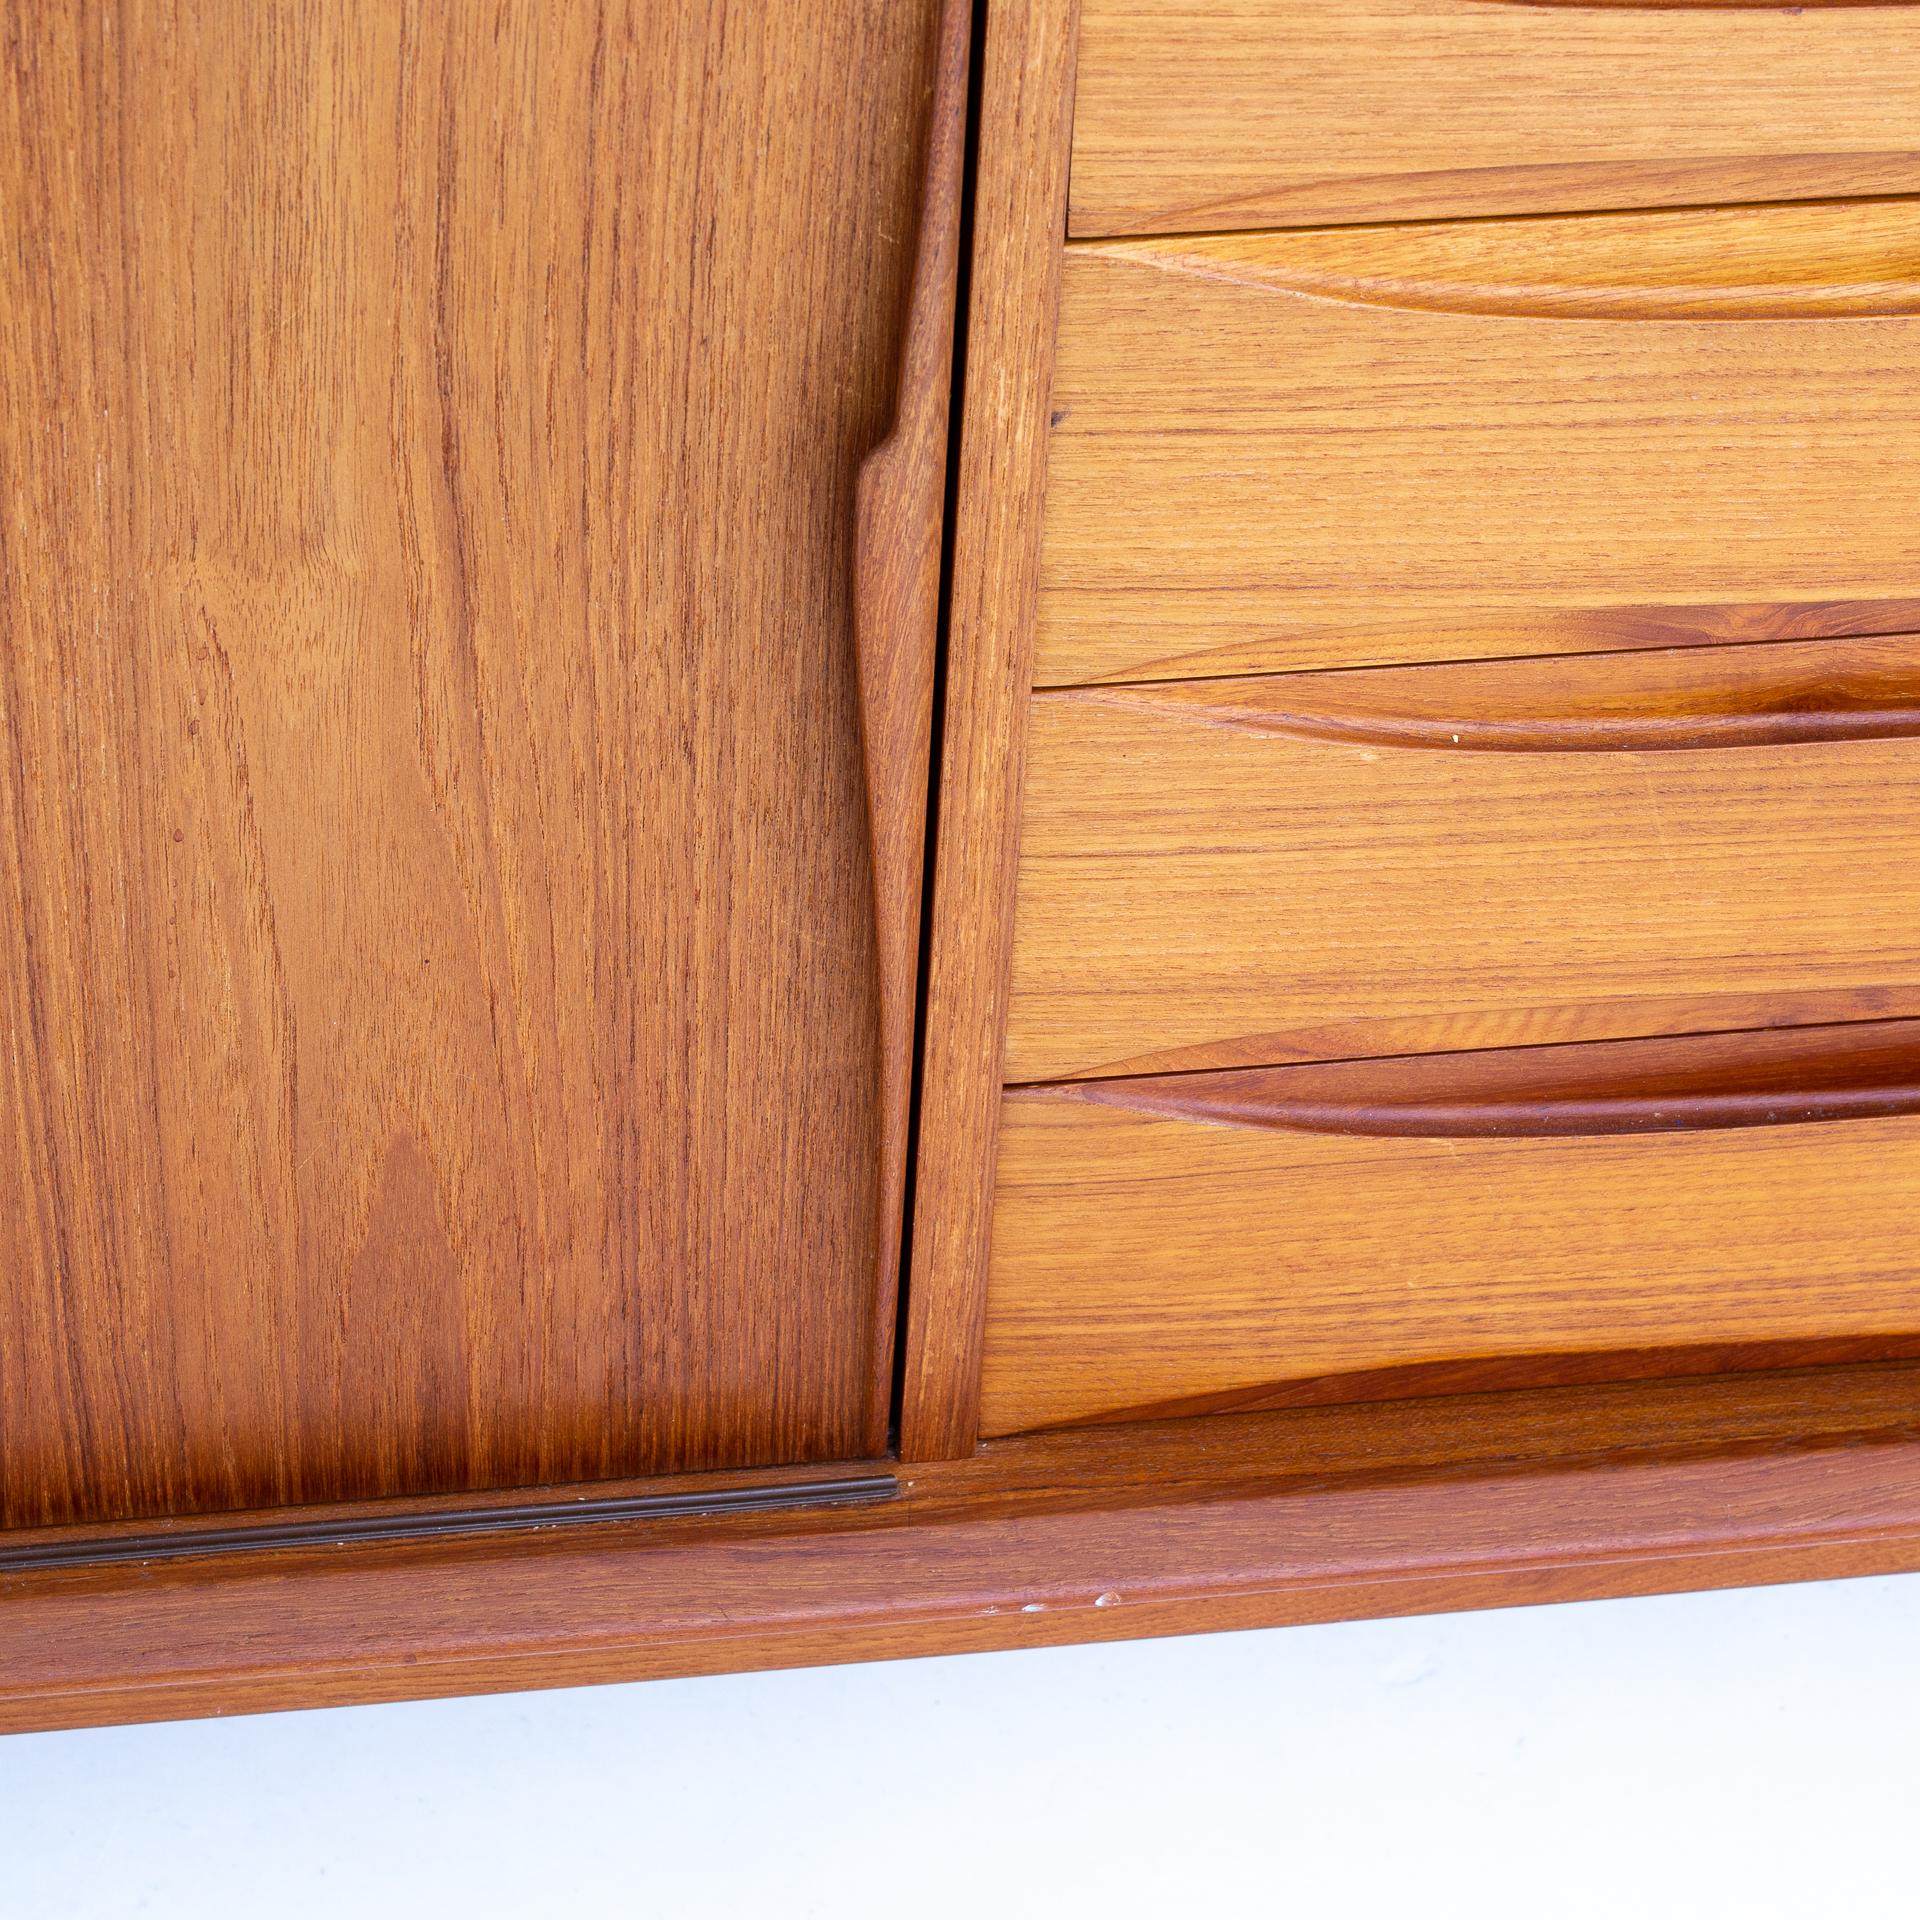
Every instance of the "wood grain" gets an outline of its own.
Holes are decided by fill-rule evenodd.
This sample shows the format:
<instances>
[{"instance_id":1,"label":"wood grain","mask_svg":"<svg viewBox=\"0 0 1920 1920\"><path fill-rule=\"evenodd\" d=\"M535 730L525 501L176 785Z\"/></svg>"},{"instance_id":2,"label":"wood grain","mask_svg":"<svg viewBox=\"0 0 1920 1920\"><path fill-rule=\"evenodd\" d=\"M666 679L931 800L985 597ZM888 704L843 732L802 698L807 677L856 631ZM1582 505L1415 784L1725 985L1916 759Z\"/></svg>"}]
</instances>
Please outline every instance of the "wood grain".
<instances>
[{"instance_id":1,"label":"wood grain","mask_svg":"<svg viewBox=\"0 0 1920 1920\"><path fill-rule=\"evenodd\" d=\"M1006 1010L1026 714L1032 655L1078 0L992 0L986 22L949 635L939 785L922 1086L899 1441L906 1460L965 1455L975 1444L980 1328Z\"/></svg>"},{"instance_id":2,"label":"wood grain","mask_svg":"<svg viewBox=\"0 0 1920 1920\"><path fill-rule=\"evenodd\" d=\"M1616 7L1769 9L1778 7L1780 0L1492 0L1492 3L1544 7ZM1800 6L1849 8L1889 6L1911 4L1911 0L1799 0Z\"/></svg>"},{"instance_id":3,"label":"wood grain","mask_svg":"<svg viewBox=\"0 0 1920 1920\"><path fill-rule=\"evenodd\" d=\"M1920 1492L1914 1368L1850 1368L1743 1379L1511 1394L1037 1436L990 1446L980 1458L920 1468L885 1508L648 1524L603 1534L329 1549L261 1557L35 1574L0 1584L0 1724L10 1730L1145 1635L1876 1572L1920 1565Z\"/></svg>"},{"instance_id":4,"label":"wood grain","mask_svg":"<svg viewBox=\"0 0 1920 1920\"><path fill-rule=\"evenodd\" d=\"M1135 1112L1224 1125L1378 1138L1506 1138L1585 1137L1805 1124L1920 1114L1920 1020L1894 1020L1622 1041L1429 1054L1384 1059L1093 1080L1050 1088L1052 1095Z\"/></svg>"},{"instance_id":5,"label":"wood grain","mask_svg":"<svg viewBox=\"0 0 1920 1920\"><path fill-rule=\"evenodd\" d=\"M1412 1402L1431 1397L1525 1393L1551 1401L1603 1384L1628 1392L1645 1384L1710 1379L1727 1384L1759 1373L1818 1379L1868 1365L1885 1366L1920 1360L1920 1334L1881 1335L1824 1335L1784 1339L1743 1339L1429 1360L1291 1379L1206 1393L1175 1395L1147 1406L1101 1410L1049 1431L1068 1432L1095 1427L1126 1432L1145 1422L1230 1419L1248 1413Z\"/></svg>"},{"instance_id":6,"label":"wood grain","mask_svg":"<svg viewBox=\"0 0 1920 1920\"><path fill-rule=\"evenodd\" d=\"M861 465L856 488L854 619L874 904L880 1078L876 1297L898 1300L908 1172L935 681L972 16L971 0L943 0L914 272L894 422L886 440ZM892 1344L875 1342L876 1398L892 1391Z\"/></svg>"},{"instance_id":7,"label":"wood grain","mask_svg":"<svg viewBox=\"0 0 1920 1920\"><path fill-rule=\"evenodd\" d=\"M1242 722L1316 707L1315 676L1040 695L1031 718L1006 1072L1015 1081L1253 1061L1321 1052L1382 1053L1603 1038L1920 1010L1920 879L1905 851L1920 813L1920 741L1908 738L1775 747L1616 747L1603 751L1467 751L1471 703L1493 682L1511 703L1554 702L1564 662L1332 675L1381 683L1373 704L1458 709L1462 749L1316 738ZM1770 678L1771 647L1725 650L1761 704L1781 687ZM1647 695L1643 656L1570 663L1575 686L1593 691L1610 664ZM1920 657L1910 641L1888 644L1888 660Z\"/></svg>"},{"instance_id":8,"label":"wood grain","mask_svg":"<svg viewBox=\"0 0 1920 1920\"><path fill-rule=\"evenodd\" d=\"M1920 10L1910 5L1762 7L1487 4L1460 0L1088 0L1073 161L1072 232L1089 235L1448 215L1476 215L1907 192L1920 187Z\"/></svg>"},{"instance_id":9,"label":"wood grain","mask_svg":"<svg viewBox=\"0 0 1920 1920\"><path fill-rule=\"evenodd\" d=\"M1696 1131L1599 1131L1594 1084L1646 1110L1672 1091L1639 1043L1616 1043L1619 1066L1548 1059L1498 1063L1493 1089L1478 1084L1473 1055L1409 1064L1395 1116L1376 1067L1271 1069L1259 1091L1198 1075L1196 1087L1034 1089L1010 1093L1001 1129L982 1404L987 1434L1194 1402L1252 1398L1276 1383L1352 1378L1353 1391L1394 1390L1390 1371L1438 1363L1522 1361L1625 1353L1640 1372L1642 1350L1841 1341L1909 1353L1920 1330L1920 1118L1837 1118L1854 1088L1805 1090L1817 1073L1802 1052L1774 1075L1772 1116L1747 1105L1781 1036L1729 1042L1665 1043L1667 1060L1691 1047L1708 1056L1691 1074ZM1444 1088L1465 1086L1460 1126L1445 1132ZM1891 1049L1910 1082L1917 1050L1911 1026ZM1530 1125L1515 1108L1563 1109ZM1871 1078L1856 1050L1845 1070ZM1528 1052L1604 1055L1602 1047Z\"/></svg>"},{"instance_id":10,"label":"wood grain","mask_svg":"<svg viewBox=\"0 0 1920 1920\"><path fill-rule=\"evenodd\" d=\"M1522 318L1711 319L1911 316L1920 311L1920 213L1907 201L1833 206L1717 209L1587 221L1576 229L1559 220L1504 220L1336 229L1288 235L1280 245L1268 233L1227 233L1168 240L1088 242L1079 253L1353 304Z\"/></svg>"},{"instance_id":11,"label":"wood grain","mask_svg":"<svg viewBox=\"0 0 1920 1920\"><path fill-rule=\"evenodd\" d=\"M1906 738L1920 735L1920 636L1701 648L1224 679L1116 687L1079 696L1085 703L1294 739L1449 752L1656 752Z\"/></svg>"},{"instance_id":12,"label":"wood grain","mask_svg":"<svg viewBox=\"0 0 1920 1920\"><path fill-rule=\"evenodd\" d=\"M1279 280L1318 255L1326 236L1272 233L1237 242L1239 265L1188 264L1190 241L1067 251L1036 659L1040 684L1572 651L1714 639L1800 638L1920 629L1920 488L1901 450L1920 432L1920 320L1896 318L1547 319L1355 305L1289 290ZM1920 242L1920 204L1763 211L1698 228L1690 216L1644 215L1508 223L1497 230L1529 249L1528 283L1588 289L1645 239L1696 232L1731 287L1804 286L1802 258L1826 258L1860 219L1905 225L1908 256ZM1367 239L1372 272L1390 278L1396 255L1412 273L1450 238L1407 228Z\"/></svg>"},{"instance_id":13,"label":"wood grain","mask_svg":"<svg viewBox=\"0 0 1920 1920\"><path fill-rule=\"evenodd\" d=\"M500 4L479 24L458 8L353 0L321 8L116 4L12 7L0 104L0 210L12 292L0 309L0 1186L0 1514L15 1521L144 1514L862 1452L882 1445L891 1299L875 1293L875 968L849 607L855 468L886 430L908 287L933 43L932 5Z\"/></svg>"}]
</instances>

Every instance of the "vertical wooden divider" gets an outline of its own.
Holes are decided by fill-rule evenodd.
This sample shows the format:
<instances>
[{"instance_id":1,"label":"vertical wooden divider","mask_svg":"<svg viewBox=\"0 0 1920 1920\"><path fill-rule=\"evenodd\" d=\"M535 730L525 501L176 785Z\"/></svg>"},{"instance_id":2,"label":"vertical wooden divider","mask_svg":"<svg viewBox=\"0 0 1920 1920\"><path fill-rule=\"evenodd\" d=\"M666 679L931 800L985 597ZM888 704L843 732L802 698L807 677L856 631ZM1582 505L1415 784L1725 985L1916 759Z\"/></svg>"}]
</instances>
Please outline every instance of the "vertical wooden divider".
<instances>
[{"instance_id":1,"label":"vertical wooden divider","mask_svg":"<svg viewBox=\"0 0 1920 1920\"><path fill-rule=\"evenodd\" d=\"M988 0L969 312L931 943L900 1449L905 1460L962 1457L977 1440L981 1330L1013 908L1019 808L1048 442L1055 323L1065 224L1078 0Z\"/></svg>"}]
</instances>

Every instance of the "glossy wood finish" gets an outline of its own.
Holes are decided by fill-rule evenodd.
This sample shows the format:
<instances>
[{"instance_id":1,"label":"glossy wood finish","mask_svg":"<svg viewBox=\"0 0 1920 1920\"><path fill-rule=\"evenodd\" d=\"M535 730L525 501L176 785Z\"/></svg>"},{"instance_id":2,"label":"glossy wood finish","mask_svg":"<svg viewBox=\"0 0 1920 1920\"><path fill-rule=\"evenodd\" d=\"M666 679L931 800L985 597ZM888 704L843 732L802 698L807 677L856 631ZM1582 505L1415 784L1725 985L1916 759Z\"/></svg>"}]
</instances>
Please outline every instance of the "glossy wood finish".
<instances>
[{"instance_id":1,"label":"glossy wood finish","mask_svg":"<svg viewBox=\"0 0 1920 1920\"><path fill-rule=\"evenodd\" d=\"M1123 686L1076 696L1084 704L1308 741L1466 752L1653 752L1920 737L1920 636L1889 636L1427 666Z\"/></svg>"},{"instance_id":2,"label":"glossy wood finish","mask_svg":"<svg viewBox=\"0 0 1920 1920\"><path fill-rule=\"evenodd\" d=\"M1807 316L1829 298L1814 285L1836 259L1855 259L1860 299L1905 301L1920 243L1920 202L1907 204L1515 221L1461 233L1412 227L1352 236L1282 234L1070 247L1065 262L1036 667L1041 684L1920 629L1920 486L1903 451L1920 433L1920 319ZM1614 314L1714 310L1711 318L1548 318L1598 301Z\"/></svg>"},{"instance_id":3,"label":"glossy wood finish","mask_svg":"<svg viewBox=\"0 0 1920 1920\"><path fill-rule=\"evenodd\" d=\"M1438 1362L1537 1360L1536 1380L1554 1379L1553 1357L1847 1340L1910 1350L1920 1331L1920 1022L1860 1035L1850 1029L1526 1050L1517 1059L1456 1054L1418 1060L1014 1091L1002 1121L983 1391L983 1430L992 1433L1257 1394L1272 1383L1358 1377Z\"/></svg>"},{"instance_id":4,"label":"glossy wood finish","mask_svg":"<svg viewBox=\"0 0 1920 1920\"><path fill-rule=\"evenodd\" d=\"M1920 1021L1908 1019L1585 1044L1437 1053L1372 1060L1092 1080L1049 1090L1059 1096L1134 1112L1235 1126L1377 1138L1577 1138L1807 1124L1920 1114Z\"/></svg>"},{"instance_id":5,"label":"glossy wood finish","mask_svg":"<svg viewBox=\"0 0 1920 1920\"><path fill-rule=\"evenodd\" d=\"M1920 311L1920 249L1915 208L1905 200L1840 206L1711 209L1623 220L1590 220L1576 229L1556 220L1472 221L1289 234L1281 245L1265 232L1194 235L1179 241L1112 241L1086 246L1084 253L1355 304L1524 318L1710 319L1910 316Z\"/></svg>"},{"instance_id":6,"label":"glossy wood finish","mask_svg":"<svg viewBox=\"0 0 1920 1920\"><path fill-rule=\"evenodd\" d=\"M1758 7L1676 4L1531 6L1484 0L1089 0L1075 130L1072 229L1076 235L1181 231L1319 222L1791 199L1920 190L1920 9L1909 5Z\"/></svg>"},{"instance_id":7,"label":"glossy wood finish","mask_svg":"<svg viewBox=\"0 0 1920 1920\"><path fill-rule=\"evenodd\" d=\"M980 1331L1007 1000L1019 812L1043 503L1077 9L1074 0L993 0L986 13L966 362L936 839L922 1089L899 1445L908 1461L970 1453L976 1438Z\"/></svg>"},{"instance_id":8,"label":"glossy wood finish","mask_svg":"<svg viewBox=\"0 0 1920 1920\"><path fill-rule=\"evenodd\" d=\"M0 1726L18 1729L1181 1632L1875 1572L1920 1566L1920 1476L1915 1369L1892 1367L1354 1407L1034 1437L990 1446L979 1459L918 1468L883 1507L646 1523L608 1531L315 1549L260 1558L46 1572L0 1581Z\"/></svg>"},{"instance_id":9,"label":"glossy wood finish","mask_svg":"<svg viewBox=\"0 0 1920 1920\"><path fill-rule=\"evenodd\" d=\"M972 14L971 0L943 0L916 258L893 429L861 466L856 491L854 626L859 667L861 731L873 884L879 1020L878 1298L898 1298L907 1186L934 688L935 684ZM876 1342L877 1396L891 1391L893 1354Z\"/></svg>"},{"instance_id":10,"label":"glossy wood finish","mask_svg":"<svg viewBox=\"0 0 1920 1920\"><path fill-rule=\"evenodd\" d=\"M1096 1427L1124 1431L1141 1422L1180 1419L1209 1421L1252 1413L1423 1401L1431 1397L1526 1392L1549 1400L1604 1384L1625 1393L1702 1379L1720 1381L1789 1372L1799 1379L1829 1379L1865 1364L1886 1365L1920 1360L1920 1333L1830 1334L1780 1339L1740 1339L1506 1354L1478 1354L1452 1360L1423 1360L1168 1397L1147 1408L1102 1409L1050 1431L1067 1432Z\"/></svg>"},{"instance_id":11,"label":"glossy wood finish","mask_svg":"<svg viewBox=\"0 0 1920 1920\"><path fill-rule=\"evenodd\" d=\"M1030 734L1006 1074L1013 1081L1312 1057L1602 1038L1920 1011L1920 878L1908 851L1920 816L1920 742L1911 737L1763 746L1857 723L1850 686L1885 725L1912 733L1899 689L1920 662L1920 641L1833 644L1831 676L1803 645L1520 662L1053 693L1035 699Z\"/></svg>"},{"instance_id":12,"label":"glossy wood finish","mask_svg":"<svg viewBox=\"0 0 1920 1920\"><path fill-rule=\"evenodd\" d=\"M139 1514L866 1452L884 1443L892 1297L875 1287L876 981L849 601L855 468L888 428L912 256L933 45L932 5L501 4L480 32L461 9L357 0L297 10L125 4L13 8L0 110L0 210L11 292L0 308L0 594L0 1270L0 1515L15 1521Z\"/></svg>"}]
</instances>

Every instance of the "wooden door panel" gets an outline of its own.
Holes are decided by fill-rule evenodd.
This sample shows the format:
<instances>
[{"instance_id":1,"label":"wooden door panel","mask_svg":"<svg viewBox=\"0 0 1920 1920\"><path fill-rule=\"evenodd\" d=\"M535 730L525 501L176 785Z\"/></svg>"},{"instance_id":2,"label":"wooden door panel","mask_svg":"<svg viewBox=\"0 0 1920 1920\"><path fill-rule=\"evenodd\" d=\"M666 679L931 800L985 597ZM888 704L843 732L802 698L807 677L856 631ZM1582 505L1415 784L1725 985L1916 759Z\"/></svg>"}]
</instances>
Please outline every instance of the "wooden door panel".
<instances>
[{"instance_id":1,"label":"wooden door panel","mask_svg":"<svg viewBox=\"0 0 1920 1920\"><path fill-rule=\"evenodd\" d=\"M848 603L855 467L888 426L911 255L933 37L933 6L510 3L491 10L367 0L324 6L16 6L0 125L6 296L0 303L0 1271L0 1518L32 1523L858 1454L881 1444L892 1302L875 1283L875 939Z\"/></svg>"}]
</instances>

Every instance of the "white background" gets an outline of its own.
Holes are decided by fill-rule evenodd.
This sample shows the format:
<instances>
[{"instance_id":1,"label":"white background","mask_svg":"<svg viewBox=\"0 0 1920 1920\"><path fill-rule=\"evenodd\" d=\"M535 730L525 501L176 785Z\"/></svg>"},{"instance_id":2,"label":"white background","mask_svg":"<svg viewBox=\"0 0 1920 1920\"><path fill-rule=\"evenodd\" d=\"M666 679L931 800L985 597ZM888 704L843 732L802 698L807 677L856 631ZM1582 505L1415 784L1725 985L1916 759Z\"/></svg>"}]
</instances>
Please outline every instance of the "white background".
<instances>
[{"instance_id":1,"label":"white background","mask_svg":"<svg viewBox=\"0 0 1920 1920\"><path fill-rule=\"evenodd\" d=\"M62 1734L0 1739L0 1912L9 1920L259 1917L721 1916L1008 1920L1155 1915L1463 1916L1859 1920L1920 1914L1920 1575L1832 1584Z\"/></svg>"}]
</instances>

